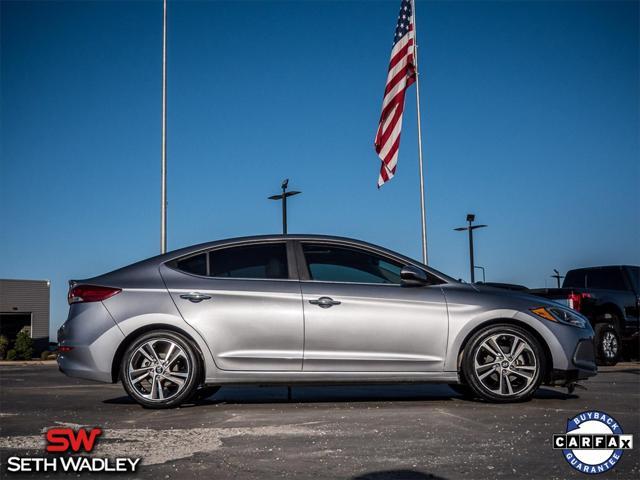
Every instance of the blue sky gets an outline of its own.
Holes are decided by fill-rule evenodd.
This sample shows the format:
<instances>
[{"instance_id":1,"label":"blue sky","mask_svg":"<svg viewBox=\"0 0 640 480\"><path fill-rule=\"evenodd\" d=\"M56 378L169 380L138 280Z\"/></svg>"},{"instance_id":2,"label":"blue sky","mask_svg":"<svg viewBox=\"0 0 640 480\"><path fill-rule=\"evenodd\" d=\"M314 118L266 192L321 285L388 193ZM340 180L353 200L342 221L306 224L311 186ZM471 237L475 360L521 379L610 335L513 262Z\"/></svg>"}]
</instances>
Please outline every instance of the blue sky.
<instances>
[{"instance_id":1,"label":"blue sky","mask_svg":"<svg viewBox=\"0 0 640 480\"><path fill-rule=\"evenodd\" d=\"M437 2L417 0L429 247L431 265L453 276L468 278L467 239L451 229L462 224L468 211L490 226L476 234L476 263L486 267L487 280L551 286L551 269L610 263L640 263L639 14L638 2L593 1L547 2ZM346 235L378 243L417 258L421 254L414 87L409 91L397 176L379 191L376 186L379 163L372 146L378 120L399 0L332 2L169 2L169 236L169 249L231 236L277 232L280 227L279 205L266 200L287 176L291 187L305 192L290 202L290 231ZM1 2L0 278L51 279L52 331L66 318L66 280L93 276L159 253L161 2Z\"/></svg>"}]
</instances>

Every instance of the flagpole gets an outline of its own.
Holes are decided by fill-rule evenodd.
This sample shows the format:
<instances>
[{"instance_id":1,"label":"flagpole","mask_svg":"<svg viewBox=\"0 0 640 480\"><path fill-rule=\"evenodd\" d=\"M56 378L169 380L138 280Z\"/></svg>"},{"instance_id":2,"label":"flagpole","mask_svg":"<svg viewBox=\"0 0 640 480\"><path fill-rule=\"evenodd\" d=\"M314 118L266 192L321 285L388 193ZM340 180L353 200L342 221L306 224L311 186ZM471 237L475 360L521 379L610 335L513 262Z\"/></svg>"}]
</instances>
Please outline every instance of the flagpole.
<instances>
[{"instance_id":1,"label":"flagpole","mask_svg":"<svg viewBox=\"0 0 640 480\"><path fill-rule=\"evenodd\" d=\"M426 224L425 199L424 188L423 160L422 145L421 120L420 103L419 75L418 64L418 51L415 0L412 0L413 25L414 29L414 43L415 59L414 57L416 76L416 99L417 121L418 144L419 164L420 196L421 218L422 257L424 265L428 265L427 243Z\"/></svg>"},{"instance_id":2,"label":"flagpole","mask_svg":"<svg viewBox=\"0 0 640 480\"><path fill-rule=\"evenodd\" d=\"M167 163L166 152L167 100L166 96L167 76L166 58L167 38L167 0L163 0L163 17L162 62L162 127L161 150L161 254L166 253L167 243Z\"/></svg>"}]
</instances>

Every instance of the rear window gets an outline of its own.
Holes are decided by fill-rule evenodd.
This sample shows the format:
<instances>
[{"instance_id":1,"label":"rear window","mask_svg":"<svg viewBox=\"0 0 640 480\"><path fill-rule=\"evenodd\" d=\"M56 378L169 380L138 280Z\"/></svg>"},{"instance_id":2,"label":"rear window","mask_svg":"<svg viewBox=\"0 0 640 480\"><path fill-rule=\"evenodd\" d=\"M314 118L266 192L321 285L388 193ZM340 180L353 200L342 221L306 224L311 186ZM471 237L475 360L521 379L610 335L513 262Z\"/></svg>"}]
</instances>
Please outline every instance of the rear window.
<instances>
[{"instance_id":1,"label":"rear window","mask_svg":"<svg viewBox=\"0 0 640 480\"><path fill-rule=\"evenodd\" d=\"M586 280L587 288L617 290L626 290L626 286L624 280L621 268L604 268L602 269L596 269L587 271Z\"/></svg>"},{"instance_id":2,"label":"rear window","mask_svg":"<svg viewBox=\"0 0 640 480\"><path fill-rule=\"evenodd\" d=\"M563 288L585 288L585 270L572 270L567 273L566 277L563 282Z\"/></svg>"},{"instance_id":3,"label":"rear window","mask_svg":"<svg viewBox=\"0 0 640 480\"><path fill-rule=\"evenodd\" d=\"M270 279L285 279L289 278L286 247L285 243L268 244L230 247L201 253L176 260L173 267L186 273L204 276L235 278Z\"/></svg>"},{"instance_id":4,"label":"rear window","mask_svg":"<svg viewBox=\"0 0 640 480\"><path fill-rule=\"evenodd\" d=\"M603 289L612 290L627 290L623 272L619 267L608 267L606 268L598 268L578 270L568 272L567 276L563 284L564 287L573 288Z\"/></svg>"},{"instance_id":5,"label":"rear window","mask_svg":"<svg viewBox=\"0 0 640 480\"><path fill-rule=\"evenodd\" d=\"M198 275L207 275L207 253L201 253L193 256L178 260L176 263L176 268L187 273Z\"/></svg>"},{"instance_id":6,"label":"rear window","mask_svg":"<svg viewBox=\"0 0 640 480\"><path fill-rule=\"evenodd\" d=\"M286 246L284 243L273 244L255 245L226 248L209 252L209 275L215 277L247 278L262 279L284 279L288 278Z\"/></svg>"}]
</instances>

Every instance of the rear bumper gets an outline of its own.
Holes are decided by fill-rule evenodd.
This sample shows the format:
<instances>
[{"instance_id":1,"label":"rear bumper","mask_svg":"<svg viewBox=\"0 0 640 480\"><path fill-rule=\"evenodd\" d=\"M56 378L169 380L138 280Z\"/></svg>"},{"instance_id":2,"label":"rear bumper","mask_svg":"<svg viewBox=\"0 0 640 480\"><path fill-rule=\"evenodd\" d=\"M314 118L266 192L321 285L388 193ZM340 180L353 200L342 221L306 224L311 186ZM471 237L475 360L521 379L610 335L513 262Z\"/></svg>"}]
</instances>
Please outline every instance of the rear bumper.
<instances>
[{"instance_id":1,"label":"rear bumper","mask_svg":"<svg viewBox=\"0 0 640 480\"><path fill-rule=\"evenodd\" d=\"M116 349L125 337L109 313L101 302L93 302L85 304L75 304L71 306L68 319L58 330L58 340L59 346L72 347L70 351L59 354L57 361L59 370L68 376L108 383L113 381L112 372L113 360Z\"/></svg>"},{"instance_id":2,"label":"rear bumper","mask_svg":"<svg viewBox=\"0 0 640 480\"><path fill-rule=\"evenodd\" d=\"M72 351L59 354L57 360L59 371L70 377L78 378L106 383L112 383L112 375L110 367L107 371L98 367L97 366L93 356L88 348L75 348Z\"/></svg>"}]
</instances>

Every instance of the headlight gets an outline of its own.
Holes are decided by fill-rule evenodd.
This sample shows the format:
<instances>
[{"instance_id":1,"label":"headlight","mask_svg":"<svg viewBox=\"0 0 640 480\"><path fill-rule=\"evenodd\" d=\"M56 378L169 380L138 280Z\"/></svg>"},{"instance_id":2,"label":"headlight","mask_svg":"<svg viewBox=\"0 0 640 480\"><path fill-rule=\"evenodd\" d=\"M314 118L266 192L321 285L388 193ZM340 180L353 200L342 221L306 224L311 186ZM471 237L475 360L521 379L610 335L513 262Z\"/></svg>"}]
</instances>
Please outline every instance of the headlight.
<instances>
[{"instance_id":1,"label":"headlight","mask_svg":"<svg viewBox=\"0 0 640 480\"><path fill-rule=\"evenodd\" d=\"M547 320L580 328L586 328L587 324L587 320L583 317L574 311L558 307L541 307L530 310L533 313Z\"/></svg>"}]
</instances>

